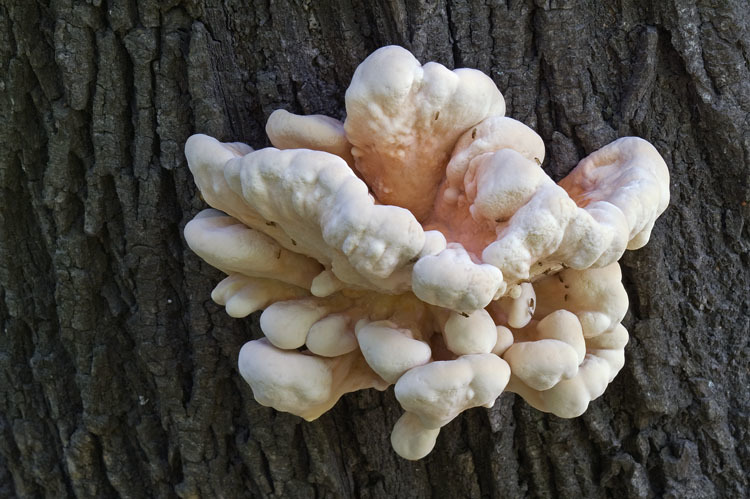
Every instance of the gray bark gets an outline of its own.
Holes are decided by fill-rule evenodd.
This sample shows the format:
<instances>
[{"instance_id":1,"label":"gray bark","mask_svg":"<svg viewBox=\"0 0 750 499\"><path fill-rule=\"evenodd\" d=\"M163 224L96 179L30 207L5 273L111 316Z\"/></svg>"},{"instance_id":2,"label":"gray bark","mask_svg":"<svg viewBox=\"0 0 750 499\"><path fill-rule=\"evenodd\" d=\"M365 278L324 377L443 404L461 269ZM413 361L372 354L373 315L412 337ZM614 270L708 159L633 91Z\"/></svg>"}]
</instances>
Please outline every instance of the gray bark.
<instances>
[{"instance_id":1,"label":"gray bark","mask_svg":"<svg viewBox=\"0 0 750 499\"><path fill-rule=\"evenodd\" d=\"M506 1L495 2L444 0L286 2L111 0L1 0L0 9L0 497L587 497L747 497L750 300L750 12L745 0ZM423 62L434 60L451 67L475 67L490 75L506 97L509 115L535 128L549 145L545 169L559 179L582 157L623 134L649 139L663 155L672 174L672 202L645 248L625 255L622 264L631 306L625 324L631 334L623 371L583 417L567 421L535 411L514 395L503 395L492 410L472 409L444 428L430 457L418 462L403 461L390 450L389 431L400 412L392 391L349 394L331 411L313 423L257 405L234 367L240 345L259 334L256 318L232 321L208 296L221 275L189 252L180 233L185 223L203 207L181 152L185 139L195 131L263 147L265 118L276 108L343 117L343 95L355 67L376 47L403 44Z\"/></svg>"}]
</instances>

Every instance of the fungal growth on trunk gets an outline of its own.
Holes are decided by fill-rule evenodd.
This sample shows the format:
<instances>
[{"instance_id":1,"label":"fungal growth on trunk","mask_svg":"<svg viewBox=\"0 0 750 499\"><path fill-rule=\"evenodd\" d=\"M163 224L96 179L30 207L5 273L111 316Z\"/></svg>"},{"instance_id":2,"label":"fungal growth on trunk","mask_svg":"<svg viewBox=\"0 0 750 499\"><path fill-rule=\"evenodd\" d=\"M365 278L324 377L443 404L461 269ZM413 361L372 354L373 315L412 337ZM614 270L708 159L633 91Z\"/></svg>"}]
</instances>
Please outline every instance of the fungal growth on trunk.
<instances>
[{"instance_id":1,"label":"fungal growth on trunk","mask_svg":"<svg viewBox=\"0 0 750 499\"><path fill-rule=\"evenodd\" d=\"M405 459L420 459L432 450L440 429L469 407L491 407L504 390L516 393L537 409L564 417L578 417L623 367L627 332L620 323L629 305L617 261L625 250L642 247L669 200L668 169L655 148L641 138L623 137L588 156L558 184L541 169L545 151L542 139L528 126L505 116L505 100L491 79L475 69L449 70L437 63L421 64L404 48L392 46L379 49L358 66L346 95L346 122L323 116L297 116L281 110L270 115L266 130L274 147L254 151L245 144L223 143L204 135L192 135L185 146L188 163L203 198L212 208L200 212L185 228L186 243L206 262L227 274L211 295L233 317L244 317L263 308L260 323L265 338L247 342L239 353L239 370L260 403L313 421L331 408L344 393L367 388L386 390L391 384L404 411L390 435L394 450Z\"/></svg>"}]
</instances>

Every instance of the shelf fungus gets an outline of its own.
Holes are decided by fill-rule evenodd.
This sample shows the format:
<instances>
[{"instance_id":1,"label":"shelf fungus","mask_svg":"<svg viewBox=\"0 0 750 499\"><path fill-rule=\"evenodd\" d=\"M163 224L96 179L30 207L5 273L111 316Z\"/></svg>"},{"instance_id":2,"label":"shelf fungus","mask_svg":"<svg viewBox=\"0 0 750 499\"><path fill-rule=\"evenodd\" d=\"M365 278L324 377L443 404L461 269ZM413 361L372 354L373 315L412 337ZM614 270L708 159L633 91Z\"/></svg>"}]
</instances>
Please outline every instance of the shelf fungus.
<instances>
[{"instance_id":1,"label":"shelf fungus","mask_svg":"<svg viewBox=\"0 0 750 499\"><path fill-rule=\"evenodd\" d=\"M406 459L421 459L432 450L440 429L468 407L491 407L504 390L516 393L537 409L564 417L578 417L622 369L628 334L620 323L629 305L617 261L625 250L642 247L669 200L669 173L656 148L640 138L624 137L587 156L557 184L541 168L545 153L543 141L530 127L505 116L504 98L491 79L475 69L449 70L437 63L421 64L404 48L392 46L378 49L357 68L346 94L346 119L343 123L323 115L298 116L279 109L270 116L266 129L273 147L254 151L245 144L223 143L204 135L190 136L185 147L188 164L203 198L212 208L199 213L185 228L186 242L198 256L227 275L211 295L233 317L244 317L259 310L263 339L247 342L239 353L239 369L259 403L312 420L329 410L344 393L367 388L386 390L391 384L404 411L390 435L394 450Z\"/></svg>"}]
</instances>

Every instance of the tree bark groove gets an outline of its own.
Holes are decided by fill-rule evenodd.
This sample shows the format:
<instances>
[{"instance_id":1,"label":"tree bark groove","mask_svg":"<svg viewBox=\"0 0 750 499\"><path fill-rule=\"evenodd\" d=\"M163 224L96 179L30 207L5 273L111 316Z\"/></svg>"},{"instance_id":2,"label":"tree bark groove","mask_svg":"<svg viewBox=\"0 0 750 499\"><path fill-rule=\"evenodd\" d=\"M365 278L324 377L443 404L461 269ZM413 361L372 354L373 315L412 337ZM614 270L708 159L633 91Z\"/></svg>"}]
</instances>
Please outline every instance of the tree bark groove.
<instances>
[{"instance_id":1,"label":"tree bark groove","mask_svg":"<svg viewBox=\"0 0 750 499\"><path fill-rule=\"evenodd\" d=\"M744 0L625 0L612 4L590 0L426 1L242 1L4 0L0 3L0 472L1 497L564 497L747 497L750 305L750 13ZM545 169L556 179L566 174L580 158L621 135L638 135L654 143L672 171L672 205L657 223L650 244L621 261L631 305L625 324L631 335L622 372L582 418L564 420L535 411L513 395L503 395L492 410L472 409L443 429L433 454L418 462L403 461L390 450L389 431L401 412L391 391L349 394L331 411L313 423L257 405L234 367L241 344L259 335L257 319L231 320L209 297L220 276L187 249L181 234L185 223L203 207L181 151L188 135L198 132L259 147L267 144L264 122L275 108L344 117L343 95L356 66L373 50L386 44L402 44L423 62L435 60L449 67L474 67L490 75L506 97L509 115L536 129L549 145Z\"/></svg>"}]
</instances>

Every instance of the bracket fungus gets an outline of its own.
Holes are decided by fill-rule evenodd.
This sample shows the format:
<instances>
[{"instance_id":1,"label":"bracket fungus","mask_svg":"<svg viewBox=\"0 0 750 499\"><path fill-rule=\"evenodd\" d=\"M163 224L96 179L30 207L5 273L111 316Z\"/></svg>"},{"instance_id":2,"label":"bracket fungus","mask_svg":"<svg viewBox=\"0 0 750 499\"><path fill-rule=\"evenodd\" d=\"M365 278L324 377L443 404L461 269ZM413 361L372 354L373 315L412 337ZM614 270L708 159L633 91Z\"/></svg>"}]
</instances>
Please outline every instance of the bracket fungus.
<instances>
[{"instance_id":1,"label":"bracket fungus","mask_svg":"<svg viewBox=\"0 0 750 499\"><path fill-rule=\"evenodd\" d=\"M528 126L506 116L503 96L489 77L473 69L450 70L437 63L420 64L406 49L391 46L378 49L357 68L345 97L347 117L344 123L325 116L298 116L279 110L270 116L266 130L273 147L254 151L245 144L225 143L204 135L190 136L185 147L188 164L203 198L213 208L200 212L185 228L186 243L206 262L227 274L211 295L234 318L264 309L259 321L265 338L248 342L239 353L239 370L260 403L313 420L332 407L343 394L365 388L384 390L392 384L404 412L390 435L394 450L406 459L419 459L431 452L440 429L468 407L491 406L503 391L515 392L537 409L564 417L580 416L623 366L628 333L620 323L629 306L617 261L625 250L642 247L669 200L669 171L654 146L636 137L621 138L586 157L557 184L540 167L545 154L543 140Z\"/></svg>"}]
</instances>

